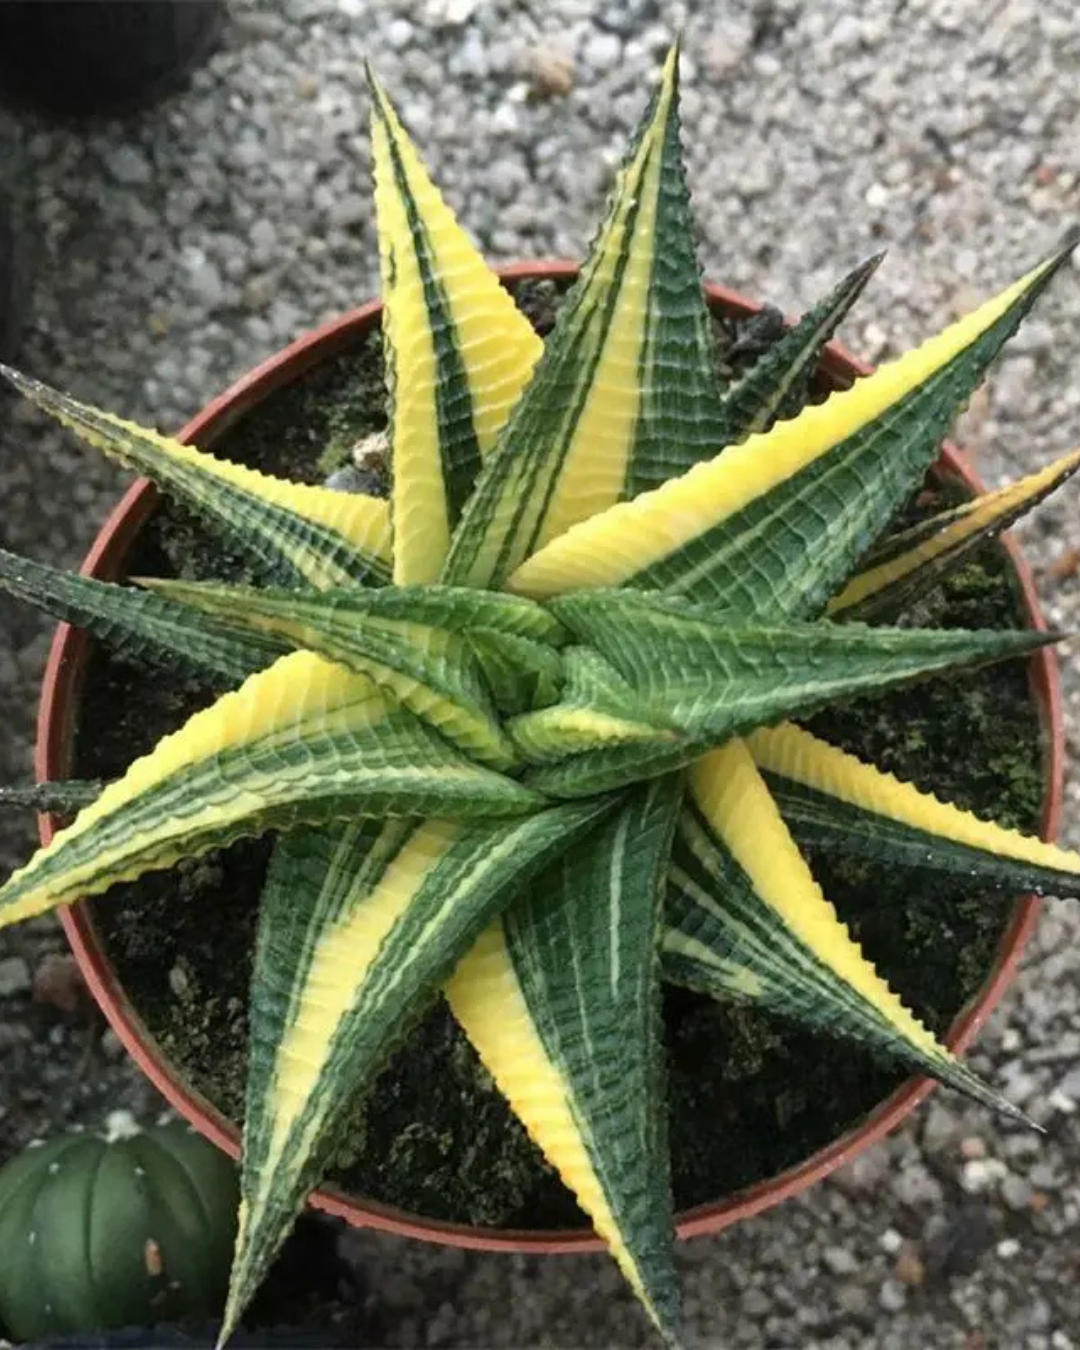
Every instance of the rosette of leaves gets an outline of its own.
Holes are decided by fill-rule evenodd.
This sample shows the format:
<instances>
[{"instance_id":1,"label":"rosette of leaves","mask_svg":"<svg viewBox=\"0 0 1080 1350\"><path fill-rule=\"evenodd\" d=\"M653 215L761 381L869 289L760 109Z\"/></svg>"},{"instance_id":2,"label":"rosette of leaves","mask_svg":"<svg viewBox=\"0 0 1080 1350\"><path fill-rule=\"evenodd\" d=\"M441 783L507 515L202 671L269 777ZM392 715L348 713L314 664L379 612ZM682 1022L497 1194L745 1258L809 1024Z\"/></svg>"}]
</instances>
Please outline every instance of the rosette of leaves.
<instances>
[{"instance_id":1,"label":"rosette of leaves","mask_svg":"<svg viewBox=\"0 0 1080 1350\"><path fill-rule=\"evenodd\" d=\"M874 1048L1006 1112L1012 1109L933 1037L870 966L814 880L800 848L810 845L972 878L1003 890L1080 895L1080 856L976 818L824 743L790 720L814 709L948 670L1028 654L1047 637L1030 631L933 631L889 623L975 541L1008 523L1077 468L1079 454L875 545L935 461L950 421L1068 254L1069 245L925 345L792 417L826 340L873 268L857 269L732 385L722 385L696 257L679 144L674 51L621 169L604 223L546 341L539 339L445 206L380 87L371 82L393 486L389 501L278 481L130 424L9 371L19 389L79 435L197 509L259 570L263 587L158 579L122 588L4 557L6 587L92 629L236 685L110 784L0 889L0 922L13 923L250 834L277 831L256 940L239 1230L223 1337L228 1335L325 1165L348 1112L427 1001L441 991L503 1093L586 1212L664 1337L679 1335L658 994L661 980L766 1007Z\"/></svg>"}]
</instances>

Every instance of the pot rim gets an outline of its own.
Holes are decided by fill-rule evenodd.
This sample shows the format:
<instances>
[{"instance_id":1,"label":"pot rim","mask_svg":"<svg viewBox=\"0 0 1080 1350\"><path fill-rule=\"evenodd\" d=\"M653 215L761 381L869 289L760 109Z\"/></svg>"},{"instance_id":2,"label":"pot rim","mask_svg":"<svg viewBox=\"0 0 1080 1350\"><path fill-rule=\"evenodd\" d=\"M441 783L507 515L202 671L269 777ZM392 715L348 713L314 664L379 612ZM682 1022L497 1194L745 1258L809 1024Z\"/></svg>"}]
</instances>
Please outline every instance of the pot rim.
<instances>
[{"instance_id":1,"label":"pot rim","mask_svg":"<svg viewBox=\"0 0 1080 1350\"><path fill-rule=\"evenodd\" d=\"M161 1051L129 1001L99 940L86 903L60 909L63 926L88 988L124 1047L171 1106L205 1136L235 1158L240 1150L240 1130L189 1084ZM862 1121L800 1163L721 1200L693 1207L676 1216L680 1238L714 1234L804 1191L894 1130L936 1086L933 1080L915 1076L905 1082ZM373 326L383 307L373 300L306 333L238 379L183 427L178 439L211 447L217 437L264 397L340 351ZM359 1200L331 1186L313 1194L311 1204L354 1225L460 1248L507 1252L564 1253L603 1250L603 1242L589 1229L554 1231L486 1228L429 1219L373 1201ZM44 675L38 716L35 767L40 782L68 774L76 710L89 647L86 635L64 622L56 630ZM1030 687L1043 727L1045 790L1040 834L1049 841L1057 837L1062 813L1064 772L1064 734L1058 666L1050 647L1041 648L1029 658ZM953 1021L945 1041L958 1054L972 1042L1012 979L1037 918L1040 902L1028 895L1017 900L987 980ZM139 479L127 490L102 527L81 568L82 574L110 578L120 574L134 539L156 505L157 491L147 479ZM1029 621L1035 629L1046 629L1030 569L1014 539L1007 533L1000 538L1014 568ZM539 279L568 280L577 275L578 264L555 259L520 262L497 269L502 280ZM836 341L829 344L822 362L825 371L842 382L872 369ZM705 285L711 305L743 316L759 311L760 305L723 286ZM985 489L965 453L945 442L940 462L978 492ZM40 815L38 832L46 844L59 826L54 816Z\"/></svg>"}]
</instances>

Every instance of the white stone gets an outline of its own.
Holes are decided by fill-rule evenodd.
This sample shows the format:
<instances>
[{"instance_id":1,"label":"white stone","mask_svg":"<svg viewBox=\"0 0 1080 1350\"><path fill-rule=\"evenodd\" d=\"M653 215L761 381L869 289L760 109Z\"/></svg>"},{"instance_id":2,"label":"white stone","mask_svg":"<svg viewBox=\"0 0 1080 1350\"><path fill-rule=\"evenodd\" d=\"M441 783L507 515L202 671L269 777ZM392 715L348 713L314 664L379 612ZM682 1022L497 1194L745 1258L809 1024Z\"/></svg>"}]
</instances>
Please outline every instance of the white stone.
<instances>
[{"instance_id":1,"label":"white stone","mask_svg":"<svg viewBox=\"0 0 1080 1350\"><path fill-rule=\"evenodd\" d=\"M878 1242L882 1250L889 1254L897 1254L903 1245L903 1237L898 1231L892 1228L887 1228L880 1236Z\"/></svg>"},{"instance_id":2,"label":"white stone","mask_svg":"<svg viewBox=\"0 0 1080 1350\"><path fill-rule=\"evenodd\" d=\"M591 35L582 49L581 56L583 63L597 73L603 73L614 68L620 60L623 50L621 42L614 34L598 32Z\"/></svg>"},{"instance_id":3,"label":"white stone","mask_svg":"<svg viewBox=\"0 0 1080 1350\"><path fill-rule=\"evenodd\" d=\"M961 1184L965 1190L972 1194L984 1193L998 1186L1007 1174L1007 1168L1001 1160L993 1158L980 1158L967 1161L961 1169Z\"/></svg>"},{"instance_id":4,"label":"white stone","mask_svg":"<svg viewBox=\"0 0 1080 1350\"><path fill-rule=\"evenodd\" d=\"M12 997L28 992L31 987L31 977L29 967L26 961L20 957L10 957L0 960L0 997Z\"/></svg>"}]
</instances>

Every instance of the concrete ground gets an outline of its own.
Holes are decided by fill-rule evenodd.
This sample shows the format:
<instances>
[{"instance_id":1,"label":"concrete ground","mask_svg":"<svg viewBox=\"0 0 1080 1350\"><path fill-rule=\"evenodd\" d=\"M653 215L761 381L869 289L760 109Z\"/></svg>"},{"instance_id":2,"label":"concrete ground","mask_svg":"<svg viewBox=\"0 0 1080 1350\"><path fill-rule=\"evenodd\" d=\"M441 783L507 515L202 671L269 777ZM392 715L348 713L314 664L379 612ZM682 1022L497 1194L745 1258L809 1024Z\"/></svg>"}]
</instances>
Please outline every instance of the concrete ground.
<instances>
[{"instance_id":1,"label":"concrete ground","mask_svg":"<svg viewBox=\"0 0 1080 1350\"><path fill-rule=\"evenodd\" d=\"M248 366L320 320L377 291L362 58L369 55L421 142L448 195L492 258L580 256L670 33L682 23L685 138L707 275L797 311L864 255L887 245L890 253L844 338L874 360L904 347L1025 270L1077 218L1080 194L1080 23L1071 0L755 0L669 6L654 0L233 0L225 43L184 93L140 117L63 129L26 117L0 125L9 168L20 157L35 272L20 365L78 395L164 427L174 427ZM973 1062L1048 1127L1046 1139L1018 1132L941 1093L896 1136L805 1197L720 1236L682 1248L690 1339L694 1346L898 1350L1069 1350L1080 1343L1080 909L1049 905L1012 993L983 1033ZM349 1240L368 1266L387 1342L398 1345L619 1346L649 1343L649 1332L606 1258L506 1258L442 1251L367 1234ZM19 1102L0 1100L0 1145L13 1107L52 1124L150 1100L107 1038L83 1051L84 1028L26 986L59 939L49 924L0 938L0 1082L20 1081ZM1080 275L1064 274L963 418L961 431L990 482L1036 467L1080 439ZM0 406L0 544L54 561L77 562L122 480L6 398ZM0 600L0 780L25 773L49 624ZM1075 631L1080 624L1080 516L1075 485L1042 510L1025 534L1051 619ZM1077 645L1062 649L1071 750L1080 748ZM0 871L24 857L30 829L5 818L0 837ZM1070 785L1065 836L1080 842L1080 791Z\"/></svg>"}]
</instances>

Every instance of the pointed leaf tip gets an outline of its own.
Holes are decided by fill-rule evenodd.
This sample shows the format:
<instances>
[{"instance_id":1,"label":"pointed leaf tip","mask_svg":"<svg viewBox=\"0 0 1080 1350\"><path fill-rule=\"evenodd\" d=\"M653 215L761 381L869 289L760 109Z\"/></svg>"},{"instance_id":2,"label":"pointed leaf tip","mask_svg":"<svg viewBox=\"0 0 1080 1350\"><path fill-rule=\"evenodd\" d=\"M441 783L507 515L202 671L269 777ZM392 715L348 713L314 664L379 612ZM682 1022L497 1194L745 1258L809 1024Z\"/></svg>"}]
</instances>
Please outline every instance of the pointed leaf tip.
<instances>
[{"instance_id":1,"label":"pointed leaf tip","mask_svg":"<svg viewBox=\"0 0 1080 1350\"><path fill-rule=\"evenodd\" d=\"M372 151L383 302L382 332L390 397L390 439L395 481L391 507L394 541L394 579L401 584L419 584L439 578L454 528L472 493L475 478L529 379L544 344L485 261L441 195L388 98L377 84L373 84Z\"/></svg>"},{"instance_id":2,"label":"pointed leaf tip","mask_svg":"<svg viewBox=\"0 0 1080 1350\"><path fill-rule=\"evenodd\" d=\"M364 58L364 69L365 79L372 102L372 113L381 120L385 118L388 111L392 111L392 105L386 90L380 79L370 58Z\"/></svg>"},{"instance_id":3,"label":"pointed leaf tip","mask_svg":"<svg viewBox=\"0 0 1080 1350\"><path fill-rule=\"evenodd\" d=\"M5 363L0 362L0 375L17 390L27 398L32 398L36 391L44 391L46 387L39 381L33 377Z\"/></svg>"},{"instance_id":4,"label":"pointed leaf tip","mask_svg":"<svg viewBox=\"0 0 1080 1350\"><path fill-rule=\"evenodd\" d=\"M661 75L661 83L670 84L674 91L678 92L679 72L679 64L681 52L681 43L682 39L680 31L676 33L667 51Z\"/></svg>"},{"instance_id":5,"label":"pointed leaf tip","mask_svg":"<svg viewBox=\"0 0 1080 1350\"><path fill-rule=\"evenodd\" d=\"M729 386L722 399L718 444L727 447L738 445L754 433L763 433L778 422L796 417L808 400L824 349L863 292L882 255L878 254L858 264L751 364L750 368Z\"/></svg>"},{"instance_id":6,"label":"pointed leaf tip","mask_svg":"<svg viewBox=\"0 0 1080 1350\"><path fill-rule=\"evenodd\" d=\"M888 250L884 248L870 255L853 269L852 276L859 279L863 285L871 278L885 260Z\"/></svg>"},{"instance_id":7,"label":"pointed leaf tip","mask_svg":"<svg viewBox=\"0 0 1080 1350\"><path fill-rule=\"evenodd\" d=\"M689 777L690 790L674 851L666 913L665 956L668 976L710 994L772 1005L775 1010L826 1030L879 1048L1010 1119L1021 1119L1016 1108L959 1061L877 973L809 870L744 742L734 741L698 761Z\"/></svg>"},{"instance_id":8,"label":"pointed leaf tip","mask_svg":"<svg viewBox=\"0 0 1080 1350\"><path fill-rule=\"evenodd\" d=\"M617 502L654 487L717 452L723 443L713 331L704 300L695 249L689 195L680 153L676 77L677 48L673 48L617 175L607 212L576 283L560 311L535 374L477 482L456 529L442 580L482 587L498 585L537 549Z\"/></svg>"},{"instance_id":9,"label":"pointed leaf tip","mask_svg":"<svg viewBox=\"0 0 1080 1350\"><path fill-rule=\"evenodd\" d=\"M1080 242L1080 221L1067 228L1058 247L1058 256L1065 257L1072 253Z\"/></svg>"},{"instance_id":10,"label":"pointed leaf tip","mask_svg":"<svg viewBox=\"0 0 1080 1350\"><path fill-rule=\"evenodd\" d=\"M25 396L85 444L133 471L151 478L164 491L182 500L249 556L264 574L292 585L301 582L318 586L388 579L390 559L390 520L387 502L364 494L347 494L275 477L245 465L234 463L80 400L9 368L8 377Z\"/></svg>"},{"instance_id":11,"label":"pointed leaf tip","mask_svg":"<svg viewBox=\"0 0 1080 1350\"><path fill-rule=\"evenodd\" d=\"M814 852L835 852L849 858L859 857L881 869L902 868L965 879L966 883L1013 895L1028 893L1074 897L1080 895L1080 853L999 826L877 768L789 723L773 728L760 728L748 737L748 746L799 845Z\"/></svg>"},{"instance_id":12,"label":"pointed leaf tip","mask_svg":"<svg viewBox=\"0 0 1080 1350\"><path fill-rule=\"evenodd\" d=\"M261 900L251 1021L242 1192L246 1206L236 1245L232 1277L233 1301L242 1307L261 1282L305 1197L323 1175L342 1113L372 1079L411 1019L410 1010L438 988L498 909L551 860L593 828L614 803L595 800L576 808L558 807L507 825L484 821L471 827L440 820L293 833L278 843Z\"/></svg>"},{"instance_id":13,"label":"pointed leaf tip","mask_svg":"<svg viewBox=\"0 0 1080 1350\"><path fill-rule=\"evenodd\" d=\"M679 1298L671 1254L672 1216L664 1119L663 1066L656 964L664 884L672 834L682 795L681 782L673 777L638 786L588 840L561 859L528 894L522 896L461 964L447 988L450 1005L516 1113L587 1212L659 1331L670 1345L678 1342Z\"/></svg>"},{"instance_id":14,"label":"pointed leaf tip","mask_svg":"<svg viewBox=\"0 0 1080 1350\"><path fill-rule=\"evenodd\" d=\"M627 585L677 593L759 615L809 614L825 601L932 464L954 413L982 380L989 365L1068 256L1068 248L1046 260L936 336L802 413L627 501L623 501L539 544L533 555L509 571L508 589L540 599L585 589ZM759 521L769 514L772 544L764 552L759 545Z\"/></svg>"},{"instance_id":15,"label":"pointed leaf tip","mask_svg":"<svg viewBox=\"0 0 1080 1350\"><path fill-rule=\"evenodd\" d=\"M1052 493L1080 469L1080 450L1076 450L1026 477L939 512L881 541L865 558L861 570L850 577L842 591L828 602L828 614L880 622L904 611L969 555L971 549L1006 529Z\"/></svg>"},{"instance_id":16,"label":"pointed leaf tip","mask_svg":"<svg viewBox=\"0 0 1080 1350\"><path fill-rule=\"evenodd\" d=\"M1069 227L1065 232L1056 249L1041 262L1034 267L1025 279L1042 279L1044 284L1050 280L1070 258L1080 243L1080 222Z\"/></svg>"}]
</instances>

